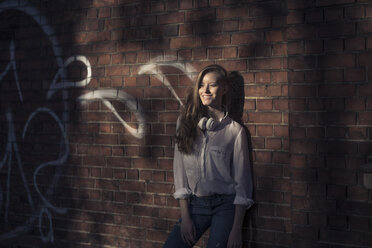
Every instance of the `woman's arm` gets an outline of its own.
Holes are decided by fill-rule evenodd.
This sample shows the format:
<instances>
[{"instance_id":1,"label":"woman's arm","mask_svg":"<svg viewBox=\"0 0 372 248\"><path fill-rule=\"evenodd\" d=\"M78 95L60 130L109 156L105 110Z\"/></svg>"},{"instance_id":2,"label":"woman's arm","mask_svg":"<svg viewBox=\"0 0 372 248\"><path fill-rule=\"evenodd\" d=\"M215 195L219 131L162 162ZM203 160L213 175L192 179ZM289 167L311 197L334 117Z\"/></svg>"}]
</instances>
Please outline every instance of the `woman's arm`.
<instances>
[{"instance_id":1,"label":"woman's arm","mask_svg":"<svg viewBox=\"0 0 372 248\"><path fill-rule=\"evenodd\" d=\"M196 234L195 227L192 220L190 216L189 207L189 203L187 199L183 199L179 200L181 211L181 227L180 225L181 231L181 236L184 242L189 245L193 245L196 241Z\"/></svg>"},{"instance_id":2,"label":"woman's arm","mask_svg":"<svg viewBox=\"0 0 372 248\"><path fill-rule=\"evenodd\" d=\"M246 210L246 206L244 205L235 205L235 212L233 226L229 236L227 248L238 248L242 247L242 228L245 214Z\"/></svg>"}]
</instances>

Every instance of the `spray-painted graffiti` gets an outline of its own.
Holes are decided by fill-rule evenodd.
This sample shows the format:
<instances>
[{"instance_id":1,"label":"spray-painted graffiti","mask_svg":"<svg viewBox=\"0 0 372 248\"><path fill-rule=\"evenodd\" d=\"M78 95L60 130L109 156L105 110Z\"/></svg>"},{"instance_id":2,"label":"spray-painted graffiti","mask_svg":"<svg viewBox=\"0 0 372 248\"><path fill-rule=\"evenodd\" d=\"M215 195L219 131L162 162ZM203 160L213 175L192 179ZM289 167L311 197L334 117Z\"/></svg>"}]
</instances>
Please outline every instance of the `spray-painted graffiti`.
<instances>
[{"instance_id":1,"label":"spray-painted graffiti","mask_svg":"<svg viewBox=\"0 0 372 248\"><path fill-rule=\"evenodd\" d=\"M193 79L192 75L188 74L191 72L195 72L195 70L192 66L187 63L179 61L177 61L177 57L173 56L166 56L163 58L160 56L152 60L146 65L142 66L139 71L139 74L143 74L148 73L154 74L157 79L162 82L170 91L173 95L179 102L182 107L184 105L183 104L179 97L174 90L172 86L168 80L163 74L161 70L162 66L171 66L178 69L188 76L191 81Z\"/></svg>"},{"instance_id":2,"label":"spray-painted graffiti","mask_svg":"<svg viewBox=\"0 0 372 248\"><path fill-rule=\"evenodd\" d=\"M31 4L20 1L5 1L0 4L0 14L8 10L14 10L22 12L34 20L39 26L43 33L49 40L58 69L50 84L45 96L47 101L57 94L61 94L63 110L59 116L52 108L41 106L31 111L24 124L21 138L25 139L29 130L29 127L38 115L48 115L58 126L60 149L57 158L37 165L33 172L32 181L33 190L37 193L38 199L37 204L31 193L30 183L26 180L25 164L20 155L19 141L16 135L14 120L14 114L16 110L11 107L7 106L4 112L8 129L5 149L2 153L4 158L0 158L0 171L7 169L7 178L5 184L5 189L1 186L5 183L0 181L0 213L4 212L4 222L8 223L8 216L10 200L10 190L12 166L16 165L21 179L21 183L27 195L27 201L31 211L30 217L22 224L11 230L0 234L0 240L12 238L29 231L34 225L38 225L41 241L46 242L54 242L52 219L52 213L64 214L68 210L55 206L50 200L62 172L62 165L67 161L69 153L69 143L67 138L69 114L69 98L68 89L87 86L91 82L92 72L90 62L85 56L79 55L70 57L63 61L61 48L52 28L47 24L47 20ZM115 89L105 89L101 90L93 90L76 98L82 104L88 101L100 100L116 117L124 127L135 137L139 139L143 138L145 134L145 117L141 106L137 100L124 91ZM162 66L170 66L179 70L192 79L191 73L195 71L193 67L174 57L168 56L166 57L159 57L140 67L139 74L152 74L166 86L182 107L183 103L162 71ZM4 70L0 72L0 86L7 75L13 75L19 99L23 104L24 99L15 56L17 41L12 39L9 43L9 61ZM133 128L123 120L110 101L119 101L123 103L135 114L138 124L138 128ZM67 67L76 61L83 64L87 72L85 78L79 81L72 81L67 79ZM48 189L43 192L39 189L38 177L44 168L55 167L55 172ZM48 223L42 223L46 219Z\"/></svg>"},{"instance_id":3,"label":"spray-painted graffiti","mask_svg":"<svg viewBox=\"0 0 372 248\"><path fill-rule=\"evenodd\" d=\"M78 100L82 101L87 100L94 100L98 99L102 101L107 108L112 111L112 112L119 120L122 124L131 134L137 138L142 138L145 134L145 120L143 114L142 108L138 102L130 95L123 91L111 89L107 89L103 90L98 90L87 93L79 97ZM135 113L139 125L138 129L133 128L124 121L113 106L108 99L114 100L118 100L126 104L127 107Z\"/></svg>"},{"instance_id":4,"label":"spray-painted graffiti","mask_svg":"<svg viewBox=\"0 0 372 248\"><path fill-rule=\"evenodd\" d=\"M64 112L60 118L53 110L45 107L39 107L32 112L25 123L23 130L22 139L27 134L28 128L36 116L42 113L49 116L56 122L60 132L60 148L59 156L54 160L43 163L37 166L33 173L33 183L34 189L39 197L40 203L36 204L32 196L29 182L27 182L25 171L24 172L25 165L21 158L15 131L15 127L13 118L15 110L8 106L5 112L8 129L8 135L4 155L0 162L0 170L7 166L7 171L6 190L0 189L0 210L4 209L4 223L8 222L8 217L10 197L10 190L12 165L16 164L18 168L18 172L22 180L22 185L26 193L29 206L31 210L30 217L21 225L11 230L0 235L0 240L8 239L28 231L36 221L39 225L40 238L45 242L53 242L54 238L52 224L52 218L51 211L62 214L66 212L66 209L57 207L52 204L49 199L61 174L61 170L60 166L66 162L69 152L68 142L66 134L66 126L64 126L68 117L68 94L66 90L69 87L78 86L82 87L89 83L91 75L91 68L88 60L83 56L70 57L63 64L62 52L52 28L48 26L45 18L39 13L37 9L22 1L5 1L0 4L0 13L10 10L16 10L24 13L34 20L39 26L42 31L49 39L54 56L59 69L50 86L46 98L50 99L55 91L62 90ZM17 41L11 39L9 49L9 62L4 71L0 73L0 84L9 73L13 73L17 89L20 103L24 101L20 80L18 74L17 66L15 56ZM68 82L66 79L66 67L73 61L79 61L85 64L88 72L87 78L80 82ZM42 193L39 188L37 178L40 170L51 166L57 167L52 182L46 192ZM42 229L42 221L45 217L49 223L46 234Z\"/></svg>"}]
</instances>

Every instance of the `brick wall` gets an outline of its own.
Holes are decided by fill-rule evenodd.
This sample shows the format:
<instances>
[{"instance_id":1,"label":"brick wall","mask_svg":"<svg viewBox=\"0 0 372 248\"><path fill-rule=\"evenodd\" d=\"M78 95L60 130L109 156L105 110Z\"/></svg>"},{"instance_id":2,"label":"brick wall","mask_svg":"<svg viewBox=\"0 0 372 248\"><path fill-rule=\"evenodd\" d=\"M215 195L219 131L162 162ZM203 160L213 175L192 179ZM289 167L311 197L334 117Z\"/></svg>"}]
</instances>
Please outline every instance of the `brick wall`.
<instances>
[{"instance_id":1,"label":"brick wall","mask_svg":"<svg viewBox=\"0 0 372 248\"><path fill-rule=\"evenodd\" d=\"M290 159L292 191L291 216L293 247L368 247L372 246L371 231L371 191L363 187L361 165L371 162L370 158L372 149L371 142L371 64L370 43L371 25L370 18L372 14L371 1L322 1L288 1L287 33L288 45L290 132Z\"/></svg>"},{"instance_id":2,"label":"brick wall","mask_svg":"<svg viewBox=\"0 0 372 248\"><path fill-rule=\"evenodd\" d=\"M233 116L242 121L248 131L254 179L256 205L246 215L243 232L245 247L369 247L372 243L371 192L363 187L361 165L370 162L371 117L370 54L370 33L372 5L361 0L321 1L289 0L285 1L191 0L146 1L133 0L15 1L0 2L0 170L0 243L2 247L160 247L179 216L178 202L172 198L173 182L172 162L176 119L197 72L207 64L217 63L234 72ZM207 233L196 246L206 247Z\"/></svg>"}]
</instances>

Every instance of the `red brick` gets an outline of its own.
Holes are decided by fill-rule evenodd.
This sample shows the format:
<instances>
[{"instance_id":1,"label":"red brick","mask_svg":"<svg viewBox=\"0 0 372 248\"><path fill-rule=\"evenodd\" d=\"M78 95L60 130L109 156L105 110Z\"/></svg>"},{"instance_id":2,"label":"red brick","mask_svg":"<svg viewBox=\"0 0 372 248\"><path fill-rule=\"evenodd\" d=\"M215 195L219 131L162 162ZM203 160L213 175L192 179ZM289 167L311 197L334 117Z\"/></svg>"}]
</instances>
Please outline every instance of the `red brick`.
<instances>
[{"instance_id":1,"label":"red brick","mask_svg":"<svg viewBox=\"0 0 372 248\"><path fill-rule=\"evenodd\" d=\"M272 72L271 75L271 81L274 83L284 83L288 82L288 73L286 72Z\"/></svg>"},{"instance_id":2,"label":"red brick","mask_svg":"<svg viewBox=\"0 0 372 248\"><path fill-rule=\"evenodd\" d=\"M362 112L360 113L359 114L359 123L362 125L370 125L372 122L372 112Z\"/></svg>"},{"instance_id":3,"label":"red brick","mask_svg":"<svg viewBox=\"0 0 372 248\"><path fill-rule=\"evenodd\" d=\"M355 87L356 86L347 84L343 85L339 84L340 85L327 85L319 87L319 96L323 97L328 96L326 97L339 96L353 96L355 92Z\"/></svg>"},{"instance_id":4,"label":"red brick","mask_svg":"<svg viewBox=\"0 0 372 248\"><path fill-rule=\"evenodd\" d=\"M199 39L198 39L194 37L181 37L179 38L172 38L170 43L170 47L171 49L186 48L190 48L198 46L199 42L200 42Z\"/></svg>"},{"instance_id":5,"label":"red brick","mask_svg":"<svg viewBox=\"0 0 372 248\"><path fill-rule=\"evenodd\" d=\"M322 52L323 52L323 41L307 41L305 44L306 49L305 50L306 53L309 54L318 54Z\"/></svg>"},{"instance_id":6,"label":"red brick","mask_svg":"<svg viewBox=\"0 0 372 248\"><path fill-rule=\"evenodd\" d=\"M365 13L364 8L363 6L352 6L345 8L345 16L346 18L355 19L360 19L365 17ZM366 12L367 16L369 15L370 11L368 11L368 7L367 6Z\"/></svg>"},{"instance_id":7,"label":"red brick","mask_svg":"<svg viewBox=\"0 0 372 248\"><path fill-rule=\"evenodd\" d=\"M217 9L217 18L227 19L230 18L246 17L248 14L248 8L245 6L241 7L240 5L239 7L221 8Z\"/></svg>"},{"instance_id":8,"label":"red brick","mask_svg":"<svg viewBox=\"0 0 372 248\"><path fill-rule=\"evenodd\" d=\"M304 8L313 7L315 6L315 1L298 0L288 0L288 9L300 9Z\"/></svg>"},{"instance_id":9,"label":"red brick","mask_svg":"<svg viewBox=\"0 0 372 248\"><path fill-rule=\"evenodd\" d=\"M257 126L257 135L262 136L272 136L273 132L273 127L271 126Z\"/></svg>"},{"instance_id":10,"label":"red brick","mask_svg":"<svg viewBox=\"0 0 372 248\"><path fill-rule=\"evenodd\" d=\"M290 148L291 152L296 153L304 154L313 153L316 151L316 145L314 142L310 142L306 141L307 142L299 141L292 141L290 145Z\"/></svg>"},{"instance_id":11,"label":"red brick","mask_svg":"<svg viewBox=\"0 0 372 248\"><path fill-rule=\"evenodd\" d=\"M280 85L273 85L275 86L271 86L267 87L266 92L266 96L272 96L270 97L277 96L284 96L287 94L283 94L282 91L282 86Z\"/></svg>"},{"instance_id":12,"label":"red brick","mask_svg":"<svg viewBox=\"0 0 372 248\"><path fill-rule=\"evenodd\" d=\"M316 64L316 58L312 56L308 56L304 57L290 57L288 60L289 67L295 69L307 69L314 68Z\"/></svg>"},{"instance_id":13,"label":"red brick","mask_svg":"<svg viewBox=\"0 0 372 248\"><path fill-rule=\"evenodd\" d=\"M289 162L289 154L286 152L275 152L273 155L273 162L277 164L283 164L287 165ZM284 146L286 145L281 145L281 140L279 139L268 139L267 146L268 149L280 149L285 148L285 150L287 150L289 149ZM282 187L284 188L288 186L287 184L282 184L279 186L276 187ZM285 177L288 175L284 175Z\"/></svg>"},{"instance_id":14,"label":"red brick","mask_svg":"<svg viewBox=\"0 0 372 248\"><path fill-rule=\"evenodd\" d=\"M320 57L319 61L321 62L319 63L322 68L333 67L351 67L355 65L355 58L353 54L345 54L341 55L329 55Z\"/></svg>"},{"instance_id":15,"label":"red brick","mask_svg":"<svg viewBox=\"0 0 372 248\"><path fill-rule=\"evenodd\" d=\"M325 9L325 21L328 22L335 21L339 21L340 23L344 17L344 13L343 8L332 8L328 9Z\"/></svg>"},{"instance_id":16,"label":"red brick","mask_svg":"<svg viewBox=\"0 0 372 248\"><path fill-rule=\"evenodd\" d=\"M223 52L224 56L224 58L229 59L238 57L237 56L237 48L235 47L227 47L229 48L224 48Z\"/></svg>"},{"instance_id":17,"label":"red brick","mask_svg":"<svg viewBox=\"0 0 372 248\"><path fill-rule=\"evenodd\" d=\"M275 31L270 31L265 33L265 36L266 42L277 42L284 41L285 35L284 36L283 31L279 30L273 30Z\"/></svg>"},{"instance_id":18,"label":"red brick","mask_svg":"<svg viewBox=\"0 0 372 248\"><path fill-rule=\"evenodd\" d=\"M364 50L366 47L366 39L362 37L352 37L354 38L347 39L345 42L345 49L350 50Z\"/></svg>"},{"instance_id":19,"label":"red brick","mask_svg":"<svg viewBox=\"0 0 372 248\"><path fill-rule=\"evenodd\" d=\"M281 69L282 67L282 60L279 58L266 58L262 59L253 59L249 61L249 68L254 69L252 70L257 70L274 69Z\"/></svg>"},{"instance_id":20,"label":"red brick","mask_svg":"<svg viewBox=\"0 0 372 248\"><path fill-rule=\"evenodd\" d=\"M223 27L223 31L228 32L234 31L238 31L239 29L239 22L236 20L227 20L229 21L224 21Z\"/></svg>"},{"instance_id":21,"label":"red brick","mask_svg":"<svg viewBox=\"0 0 372 248\"><path fill-rule=\"evenodd\" d=\"M204 46L221 46L228 45L230 42L230 35L220 35L212 34L214 35L202 37L201 41L201 45Z\"/></svg>"},{"instance_id":22,"label":"red brick","mask_svg":"<svg viewBox=\"0 0 372 248\"><path fill-rule=\"evenodd\" d=\"M307 194L307 184L305 183L297 183L299 182L295 183L295 182L291 184L291 191L294 196L306 196Z\"/></svg>"},{"instance_id":23,"label":"red brick","mask_svg":"<svg viewBox=\"0 0 372 248\"><path fill-rule=\"evenodd\" d=\"M365 81L365 69L363 68L353 68L351 69L346 69L345 72L345 81L359 82L364 81Z\"/></svg>"},{"instance_id":24,"label":"red brick","mask_svg":"<svg viewBox=\"0 0 372 248\"><path fill-rule=\"evenodd\" d=\"M100 8L98 14L99 18L105 18L110 17L110 12L111 12L109 7L105 8Z\"/></svg>"},{"instance_id":25,"label":"red brick","mask_svg":"<svg viewBox=\"0 0 372 248\"><path fill-rule=\"evenodd\" d=\"M249 113L248 118L249 116L249 122L258 123L281 123L282 119L282 117L281 113L271 113L263 112L261 113Z\"/></svg>"},{"instance_id":26,"label":"red brick","mask_svg":"<svg viewBox=\"0 0 372 248\"><path fill-rule=\"evenodd\" d=\"M247 68L246 61L244 60L225 60L218 63L226 69L226 70L231 71L245 71Z\"/></svg>"},{"instance_id":27,"label":"red brick","mask_svg":"<svg viewBox=\"0 0 372 248\"><path fill-rule=\"evenodd\" d=\"M351 229L354 230L367 230L368 228L368 220L364 219L366 218L354 216L350 216L349 219L349 224Z\"/></svg>"},{"instance_id":28,"label":"red brick","mask_svg":"<svg viewBox=\"0 0 372 248\"><path fill-rule=\"evenodd\" d=\"M172 192L173 185L172 184L156 183L151 183L147 185L147 188L148 192L161 193L171 194Z\"/></svg>"},{"instance_id":29,"label":"red brick","mask_svg":"<svg viewBox=\"0 0 372 248\"><path fill-rule=\"evenodd\" d=\"M287 46L288 48L288 54L293 55L297 54L301 54L304 53L304 46L303 42L300 42L297 41L293 42L289 42Z\"/></svg>"},{"instance_id":30,"label":"red brick","mask_svg":"<svg viewBox=\"0 0 372 248\"><path fill-rule=\"evenodd\" d=\"M288 13L287 18L287 24L299 24L304 22L304 13L301 11L292 11Z\"/></svg>"},{"instance_id":31,"label":"red brick","mask_svg":"<svg viewBox=\"0 0 372 248\"><path fill-rule=\"evenodd\" d=\"M251 33L247 33L233 34L231 37L231 44L236 45L244 44L255 43L263 42L264 36L265 35L261 32L253 32L255 33L249 32Z\"/></svg>"},{"instance_id":32,"label":"red brick","mask_svg":"<svg viewBox=\"0 0 372 248\"><path fill-rule=\"evenodd\" d=\"M262 100L258 99L257 101L257 105L256 106L257 110L271 110L273 107L272 100Z\"/></svg>"},{"instance_id":33,"label":"red brick","mask_svg":"<svg viewBox=\"0 0 372 248\"><path fill-rule=\"evenodd\" d=\"M251 30L254 26L254 21L250 19L248 20L244 19L240 19L239 24L239 30L242 31L247 31Z\"/></svg>"},{"instance_id":34,"label":"red brick","mask_svg":"<svg viewBox=\"0 0 372 248\"><path fill-rule=\"evenodd\" d=\"M304 26L295 27L291 27L287 28L287 39L289 40L293 40L310 38L314 37L316 33L316 29L313 27L304 25Z\"/></svg>"},{"instance_id":35,"label":"red brick","mask_svg":"<svg viewBox=\"0 0 372 248\"><path fill-rule=\"evenodd\" d=\"M193 58L196 59L200 60L201 59L206 59L207 55L207 49L205 48L197 48L192 50L193 52Z\"/></svg>"},{"instance_id":36,"label":"red brick","mask_svg":"<svg viewBox=\"0 0 372 248\"><path fill-rule=\"evenodd\" d=\"M265 93L265 87L263 86L245 86L245 95L248 96L252 97L253 96L263 96Z\"/></svg>"},{"instance_id":37,"label":"red brick","mask_svg":"<svg viewBox=\"0 0 372 248\"><path fill-rule=\"evenodd\" d=\"M368 21L360 21L362 22L358 22L357 27L358 32L362 34L367 34L371 32L372 30L372 22Z\"/></svg>"},{"instance_id":38,"label":"red brick","mask_svg":"<svg viewBox=\"0 0 372 248\"><path fill-rule=\"evenodd\" d=\"M289 95L292 97L300 97L315 96L316 94L316 90L317 90L315 86L310 85L294 85L289 87Z\"/></svg>"},{"instance_id":39,"label":"red brick","mask_svg":"<svg viewBox=\"0 0 372 248\"><path fill-rule=\"evenodd\" d=\"M272 49L272 55L275 56L286 56L287 54L287 44L273 44Z\"/></svg>"},{"instance_id":40,"label":"red brick","mask_svg":"<svg viewBox=\"0 0 372 248\"><path fill-rule=\"evenodd\" d=\"M255 73L255 75L256 83L269 83L270 81L270 73L268 72L259 72Z\"/></svg>"},{"instance_id":41,"label":"red brick","mask_svg":"<svg viewBox=\"0 0 372 248\"><path fill-rule=\"evenodd\" d=\"M283 193L278 191L277 191L258 190L257 191L257 195L256 197L257 201L263 202L276 203L283 203Z\"/></svg>"},{"instance_id":42,"label":"red brick","mask_svg":"<svg viewBox=\"0 0 372 248\"><path fill-rule=\"evenodd\" d=\"M208 20L215 19L216 15L216 14L214 9L204 9L200 10L196 10L188 11L186 13L186 22L193 22L203 20Z\"/></svg>"},{"instance_id":43,"label":"red brick","mask_svg":"<svg viewBox=\"0 0 372 248\"><path fill-rule=\"evenodd\" d=\"M307 11L305 15L305 19L307 23L323 22L323 11L322 9L318 9L318 10Z\"/></svg>"},{"instance_id":44,"label":"red brick","mask_svg":"<svg viewBox=\"0 0 372 248\"><path fill-rule=\"evenodd\" d=\"M257 220L256 224L258 228L260 228L268 230L274 230L283 231L284 229L284 227L283 220L278 219L262 218L257 218Z\"/></svg>"},{"instance_id":45,"label":"red brick","mask_svg":"<svg viewBox=\"0 0 372 248\"><path fill-rule=\"evenodd\" d=\"M242 58L246 57L250 57L254 56L255 52L256 51L252 48L254 47L246 46L240 46L239 49L239 57Z\"/></svg>"},{"instance_id":46,"label":"red brick","mask_svg":"<svg viewBox=\"0 0 372 248\"><path fill-rule=\"evenodd\" d=\"M183 0L185 1L181 1L180 4L180 9L191 9L193 5L192 0Z\"/></svg>"},{"instance_id":47,"label":"red brick","mask_svg":"<svg viewBox=\"0 0 372 248\"><path fill-rule=\"evenodd\" d=\"M155 3L151 3L151 12L159 12L164 11L165 7L164 3L162 2L159 2Z\"/></svg>"},{"instance_id":48,"label":"red brick","mask_svg":"<svg viewBox=\"0 0 372 248\"><path fill-rule=\"evenodd\" d=\"M332 39L325 41L325 51L328 52L342 52L344 48L344 41L341 39L339 39L335 38L337 39Z\"/></svg>"},{"instance_id":49,"label":"red brick","mask_svg":"<svg viewBox=\"0 0 372 248\"><path fill-rule=\"evenodd\" d=\"M288 135L288 126L276 126L278 125L274 126L274 135L276 136L280 136L287 137Z\"/></svg>"},{"instance_id":50,"label":"red brick","mask_svg":"<svg viewBox=\"0 0 372 248\"><path fill-rule=\"evenodd\" d=\"M364 188L366 187L358 186L349 186L348 189L348 199L356 201L368 201L368 189Z\"/></svg>"},{"instance_id":51,"label":"red brick","mask_svg":"<svg viewBox=\"0 0 372 248\"><path fill-rule=\"evenodd\" d=\"M168 24L183 23L185 19L185 15L184 12L170 12L170 13L158 15L157 18L158 25L159 24Z\"/></svg>"}]
</instances>

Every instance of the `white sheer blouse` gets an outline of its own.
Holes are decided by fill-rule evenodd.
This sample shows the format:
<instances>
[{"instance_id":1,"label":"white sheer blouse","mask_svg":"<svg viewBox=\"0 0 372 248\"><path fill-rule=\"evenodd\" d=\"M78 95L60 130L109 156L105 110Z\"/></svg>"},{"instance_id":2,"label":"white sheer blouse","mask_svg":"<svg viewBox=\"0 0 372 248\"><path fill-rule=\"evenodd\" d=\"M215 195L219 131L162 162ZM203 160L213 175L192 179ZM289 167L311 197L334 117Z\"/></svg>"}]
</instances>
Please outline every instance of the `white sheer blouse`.
<instances>
[{"instance_id":1,"label":"white sheer blouse","mask_svg":"<svg viewBox=\"0 0 372 248\"><path fill-rule=\"evenodd\" d=\"M234 204L245 205L249 208L254 202L252 199L252 193L253 189L247 138L244 128L229 117L225 116L213 131L202 131L202 134L197 139L194 146L194 152L191 154L185 154L179 151L177 145L175 146L174 159L173 163L175 191L174 196L177 199L187 199L191 194L201 197L216 194L235 194Z\"/></svg>"}]
</instances>

